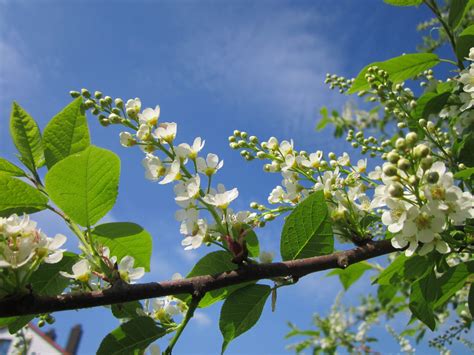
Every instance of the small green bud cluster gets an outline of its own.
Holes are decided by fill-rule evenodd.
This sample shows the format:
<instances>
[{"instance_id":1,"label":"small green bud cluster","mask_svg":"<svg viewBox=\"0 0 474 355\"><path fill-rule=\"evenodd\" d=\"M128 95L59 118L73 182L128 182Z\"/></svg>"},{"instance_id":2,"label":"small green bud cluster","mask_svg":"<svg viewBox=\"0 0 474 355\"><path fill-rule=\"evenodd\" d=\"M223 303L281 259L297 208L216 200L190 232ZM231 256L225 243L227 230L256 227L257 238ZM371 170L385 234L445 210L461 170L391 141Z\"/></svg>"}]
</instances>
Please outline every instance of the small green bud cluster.
<instances>
[{"instance_id":1,"label":"small green bud cluster","mask_svg":"<svg viewBox=\"0 0 474 355\"><path fill-rule=\"evenodd\" d=\"M352 129L347 132L346 141L351 142L352 147L356 149L360 148L362 154L365 154L369 152L371 157L374 157L381 154L385 153L385 146L377 138L373 136L365 137L363 131L359 131L356 133Z\"/></svg>"},{"instance_id":2,"label":"small green bud cluster","mask_svg":"<svg viewBox=\"0 0 474 355\"><path fill-rule=\"evenodd\" d=\"M338 88L340 93L343 93L347 91L352 85L355 79L346 79L345 77L327 73L326 76L324 83L329 85L330 89L333 89Z\"/></svg>"},{"instance_id":3,"label":"small green bud cluster","mask_svg":"<svg viewBox=\"0 0 474 355\"><path fill-rule=\"evenodd\" d=\"M96 90L93 95L87 89L83 88L80 92L76 91L71 91L70 94L72 98L83 97L83 105L85 110L89 110L93 115L97 116L101 125L106 126L113 124L123 124L129 122L128 116L124 109L124 104L122 98L113 98L109 96L103 96L102 92Z\"/></svg>"}]
</instances>

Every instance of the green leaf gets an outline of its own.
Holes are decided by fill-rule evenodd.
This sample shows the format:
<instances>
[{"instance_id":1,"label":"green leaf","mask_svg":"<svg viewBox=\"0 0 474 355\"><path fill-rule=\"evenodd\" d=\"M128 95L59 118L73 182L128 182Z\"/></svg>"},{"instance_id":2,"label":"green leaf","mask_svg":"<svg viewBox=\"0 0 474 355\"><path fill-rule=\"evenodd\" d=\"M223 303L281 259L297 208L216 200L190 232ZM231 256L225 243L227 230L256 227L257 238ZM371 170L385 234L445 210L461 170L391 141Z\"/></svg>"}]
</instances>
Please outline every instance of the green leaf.
<instances>
[{"instance_id":1,"label":"green leaf","mask_svg":"<svg viewBox=\"0 0 474 355\"><path fill-rule=\"evenodd\" d=\"M141 303L137 301L132 301L134 302L129 302L125 303L115 304L111 306L112 313L116 318L121 319L126 318L130 319L134 318L138 318L139 316L137 312L137 309L142 309L142 307Z\"/></svg>"},{"instance_id":2,"label":"green leaf","mask_svg":"<svg viewBox=\"0 0 474 355\"><path fill-rule=\"evenodd\" d=\"M424 256L414 255L406 260L403 266L403 273L405 278L409 280L416 280L424 276L433 269L434 261L430 260L429 258Z\"/></svg>"},{"instance_id":3,"label":"green leaf","mask_svg":"<svg viewBox=\"0 0 474 355\"><path fill-rule=\"evenodd\" d=\"M26 173L21 169L12 163L5 159L4 158L0 158L0 173L11 176L22 177L26 176Z\"/></svg>"},{"instance_id":4,"label":"green leaf","mask_svg":"<svg viewBox=\"0 0 474 355\"><path fill-rule=\"evenodd\" d=\"M340 281L343 286L345 290L348 290L350 286L354 283L368 270L373 268L366 262L358 262L360 263L353 264L349 266L345 269L336 269L330 272L327 276L331 276L335 275L339 276Z\"/></svg>"},{"instance_id":5,"label":"green leaf","mask_svg":"<svg viewBox=\"0 0 474 355\"><path fill-rule=\"evenodd\" d=\"M375 62L368 65L359 73L351 87L348 91L349 94L355 93L359 91L370 89L370 84L366 81L365 76L369 67L376 66L388 72L390 79L393 83L398 83L407 80L436 65L440 62L438 56L432 53L416 53L412 54L407 54L387 60L383 62Z\"/></svg>"},{"instance_id":6,"label":"green leaf","mask_svg":"<svg viewBox=\"0 0 474 355\"><path fill-rule=\"evenodd\" d=\"M0 216L7 216L15 213L19 214L26 213L32 213L43 210L47 207L48 198L32 186L20 180L4 174L0 174Z\"/></svg>"},{"instance_id":7,"label":"green leaf","mask_svg":"<svg viewBox=\"0 0 474 355\"><path fill-rule=\"evenodd\" d=\"M437 280L437 283L440 289L439 296L436 300L434 307L435 309L442 306L459 290L464 286L469 275L474 274L474 261L470 261L456 265L457 266L452 267Z\"/></svg>"},{"instance_id":8,"label":"green leaf","mask_svg":"<svg viewBox=\"0 0 474 355\"><path fill-rule=\"evenodd\" d=\"M109 248L111 256L116 256L118 261L127 255L132 256L135 260L134 267L144 267L146 271L150 271L150 262L152 250L152 238L150 234L140 226L138 224L126 222L115 222L96 226L92 232L93 240L100 244Z\"/></svg>"},{"instance_id":9,"label":"green leaf","mask_svg":"<svg viewBox=\"0 0 474 355\"><path fill-rule=\"evenodd\" d=\"M283 260L291 260L315 256L328 254L332 252L334 248L334 242L330 220L328 216L328 209L324 197L323 191L317 191L310 195L302 202L298 205L286 219L282 232L280 250Z\"/></svg>"},{"instance_id":10,"label":"green leaf","mask_svg":"<svg viewBox=\"0 0 474 355\"><path fill-rule=\"evenodd\" d=\"M117 355L121 354L125 355L134 354L142 354L145 349L152 343L166 334L165 329L158 327L152 319L148 317L142 316L131 320L121 325L106 336L101 343L97 353L99 355Z\"/></svg>"},{"instance_id":11,"label":"green leaf","mask_svg":"<svg viewBox=\"0 0 474 355\"><path fill-rule=\"evenodd\" d=\"M403 254L401 254L390 264L380 273L378 277L373 283L377 283L380 285L391 285L396 281L400 274L402 274L404 270L404 264L408 258Z\"/></svg>"},{"instance_id":12,"label":"green leaf","mask_svg":"<svg viewBox=\"0 0 474 355\"><path fill-rule=\"evenodd\" d=\"M421 4L422 2L422 0L384 0L385 3L395 6L417 6Z\"/></svg>"},{"instance_id":13,"label":"green leaf","mask_svg":"<svg viewBox=\"0 0 474 355\"><path fill-rule=\"evenodd\" d=\"M431 301L424 296L428 293L426 289L428 283L425 279L421 279L412 284L410 296L409 308L415 317L417 318L425 324L432 330L434 330L436 326L436 322L435 317L433 311L433 305ZM431 281L432 277L430 276L429 278ZM429 275L435 275L432 273Z\"/></svg>"},{"instance_id":14,"label":"green leaf","mask_svg":"<svg viewBox=\"0 0 474 355\"><path fill-rule=\"evenodd\" d=\"M470 313L472 318L474 318L474 283L471 283L471 284L468 296L468 305Z\"/></svg>"},{"instance_id":15,"label":"green leaf","mask_svg":"<svg viewBox=\"0 0 474 355\"><path fill-rule=\"evenodd\" d=\"M474 168L471 167L460 171L455 174L454 177L454 178L464 180L469 180L472 176L474 173Z\"/></svg>"},{"instance_id":16,"label":"green leaf","mask_svg":"<svg viewBox=\"0 0 474 355\"><path fill-rule=\"evenodd\" d=\"M245 236L246 245L249 253L249 256L252 257L257 258L260 254L260 250L258 238L254 230L252 229L247 232Z\"/></svg>"},{"instance_id":17,"label":"green leaf","mask_svg":"<svg viewBox=\"0 0 474 355\"><path fill-rule=\"evenodd\" d=\"M463 30L457 39L456 44L456 52L457 56L460 60L464 61L467 56L468 58L470 48L474 47L474 25L472 25Z\"/></svg>"},{"instance_id":18,"label":"green leaf","mask_svg":"<svg viewBox=\"0 0 474 355\"><path fill-rule=\"evenodd\" d=\"M92 226L107 214L114 205L117 197L120 171L120 160L117 155L107 150L90 145L86 150L68 157L56 163L46 175L46 189L52 200L74 221L83 226Z\"/></svg>"},{"instance_id":19,"label":"green leaf","mask_svg":"<svg viewBox=\"0 0 474 355\"><path fill-rule=\"evenodd\" d=\"M44 131L43 138L43 143L45 150L45 157L48 168L51 168L54 164L70 155L81 151L87 148L90 144L90 140L86 117L82 104L82 97L79 97L67 105L64 109L51 119Z\"/></svg>"},{"instance_id":20,"label":"green leaf","mask_svg":"<svg viewBox=\"0 0 474 355\"><path fill-rule=\"evenodd\" d=\"M15 102L12 104L12 110L10 120L10 130L13 141L20 155L20 159L23 163L30 171L34 172L44 164L44 158L43 149L40 130L37 124L33 118Z\"/></svg>"},{"instance_id":21,"label":"green leaf","mask_svg":"<svg viewBox=\"0 0 474 355\"><path fill-rule=\"evenodd\" d=\"M465 165L470 167L474 166L474 154L471 153L474 151L474 133L472 132L465 136L458 146L456 150L457 150L458 161L465 164Z\"/></svg>"},{"instance_id":22,"label":"green leaf","mask_svg":"<svg viewBox=\"0 0 474 355\"><path fill-rule=\"evenodd\" d=\"M238 267L231 261L232 255L225 251L215 251L206 255L198 261L191 271L186 277L188 278L205 275L212 275L234 270ZM202 308L207 307L216 302L226 298L230 294L234 291L248 284L242 284L240 285L235 285L207 292L200 302L198 307ZM179 297L186 302L190 300L192 296Z\"/></svg>"},{"instance_id":23,"label":"green leaf","mask_svg":"<svg viewBox=\"0 0 474 355\"><path fill-rule=\"evenodd\" d=\"M468 5L470 1L468 0L452 0L451 2L448 19L448 25L453 29L455 29L461 22L468 7L467 5Z\"/></svg>"},{"instance_id":24,"label":"green leaf","mask_svg":"<svg viewBox=\"0 0 474 355\"><path fill-rule=\"evenodd\" d=\"M444 92L439 94L431 92L428 92L420 97L417 101L417 105L413 112L414 119L424 118L428 118L429 114L438 114L446 104L451 94L450 92Z\"/></svg>"},{"instance_id":25,"label":"green leaf","mask_svg":"<svg viewBox=\"0 0 474 355\"><path fill-rule=\"evenodd\" d=\"M325 128L330 121L328 114L328 111L326 107L322 107L320 111L322 117L318 123L316 127L316 130L319 131Z\"/></svg>"},{"instance_id":26,"label":"green leaf","mask_svg":"<svg viewBox=\"0 0 474 355\"><path fill-rule=\"evenodd\" d=\"M69 252L65 252L61 261L54 264L50 264L42 263L39 267L32 275L30 279L30 284L34 293L42 296L51 295L59 295L69 284L70 280L60 275L59 271L71 269L72 265L77 261L77 255ZM32 315L26 315L28 316L9 317L7 323L10 334L14 334L25 326L36 317Z\"/></svg>"},{"instance_id":27,"label":"green leaf","mask_svg":"<svg viewBox=\"0 0 474 355\"><path fill-rule=\"evenodd\" d=\"M392 301L398 290L396 286L390 285L380 285L377 291L377 296L382 306L384 307L390 303Z\"/></svg>"},{"instance_id":28,"label":"green leaf","mask_svg":"<svg viewBox=\"0 0 474 355\"><path fill-rule=\"evenodd\" d=\"M229 296L222 306L219 323L219 326L224 339L222 347L222 354L231 341L251 328L259 319L266 301L271 291L271 287L264 285L250 285L236 291Z\"/></svg>"},{"instance_id":29,"label":"green leaf","mask_svg":"<svg viewBox=\"0 0 474 355\"><path fill-rule=\"evenodd\" d=\"M66 270L70 270L74 264L78 261L77 255L69 252L65 252L61 261L54 264L48 264L44 263L31 275L30 283L34 292L40 295L55 295L59 294L69 285L70 279L64 277L58 272Z\"/></svg>"}]
</instances>

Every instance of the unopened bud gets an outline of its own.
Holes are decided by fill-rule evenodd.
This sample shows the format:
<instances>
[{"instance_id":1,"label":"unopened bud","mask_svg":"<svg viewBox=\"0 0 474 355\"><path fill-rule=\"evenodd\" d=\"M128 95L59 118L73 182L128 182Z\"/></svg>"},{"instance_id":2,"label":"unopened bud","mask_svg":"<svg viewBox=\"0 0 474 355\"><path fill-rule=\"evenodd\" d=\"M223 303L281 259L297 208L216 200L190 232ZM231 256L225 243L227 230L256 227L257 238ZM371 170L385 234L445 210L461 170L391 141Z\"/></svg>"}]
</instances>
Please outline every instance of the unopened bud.
<instances>
[{"instance_id":1,"label":"unopened bud","mask_svg":"<svg viewBox=\"0 0 474 355\"><path fill-rule=\"evenodd\" d=\"M90 93L87 89L83 88L82 90L81 88L81 95L86 98L90 98Z\"/></svg>"},{"instance_id":2,"label":"unopened bud","mask_svg":"<svg viewBox=\"0 0 474 355\"><path fill-rule=\"evenodd\" d=\"M433 158L430 156L426 156L426 157L422 159L420 164L423 170L427 170L430 169L433 163Z\"/></svg>"},{"instance_id":3,"label":"unopened bud","mask_svg":"<svg viewBox=\"0 0 474 355\"><path fill-rule=\"evenodd\" d=\"M404 158L401 158L397 163L397 167L402 170L405 171L409 169L411 165L409 160Z\"/></svg>"},{"instance_id":4,"label":"unopened bud","mask_svg":"<svg viewBox=\"0 0 474 355\"><path fill-rule=\"evenodd\" d=\"M395 143L395 147L400 150L402 150L406 148L406 143L404 138L398 138Z\"/></svg>"},{"instance_id":5,"label":"unopened bud","mask_svg":"<svg viewBox=\"0 0 474 355\"><path fill-rule=\"evenodd\" d=\"M413 146L416 142L418 140L418 136L417 133L413 132L409 132L406 136L406 141L409 146Z\"/></svg>"},{"instance_id":6,"label":"unopened bud","mask_svg":"<svg viewBox=\"0 0 474 355\"><path fill-rule=\"evenodd\" d=\"M430 148L424 144L418 144L414 149L414 154L416 158L423 158L427 156L430 152Z\"/></svg>"},{"instance_id":7,"label":"unopened bud","mask_svg":"<svg viewBox=\"0 0 474 355\"><path fill-rule=\"evenodd\" d=\"M399 198L403 196L403 186L399 183L397 182L393 182L393 183L389 185L388 190L389 193L392 197Z\"/></svg>"},{"instance_id":8,"label":"unopened bud","mask_svg":"<svg viewBox=\"0 0 474 355\"><path fill-rule=\"evenodd\" d=\"M94 96L96 99L100 99L102 96L102 92L98 91L95 91Z\"/></svg>"},{"instance_id":9,"label":"unopened bud","mask_svg":"<svg viewBox=\"0 0 474 355\"><path fill-rule=\"evenodd\" d=\"M439 181L439 176L438 172L434 171L432 171L427 174L426 179L428 183L433 184Z\"/></svg>"},{"instance_id":10,"label":"unopened bud","mask_svg":"<svg viewBox=\"0 0 474 355\"><path fill-rule=\"evenodd\" d=\"M397 152L393 151L392 151L387 154L387 159L389 162L394 164L397 163L400 158L399 154Z\"/></svg>"},{"instance_id":11,"label":"unopened bud","mask_svg":"<svg viewBox=\"0 0 474 355\"><path fill-rule=\"evenodd\" d=\"M71 97L76 98L80 96L80 93L77 91L70 91L69 93Z\"/></svg>"},{"instance_id":12,"label":"unopened bud","mask_svg":"<svg viewBox=\"0 0 474 355\"><path fill-rule=\"evenodd\" d=\"M115 104L118 108L122 109L124 104L123 100L120 98L116 98L114 102L115 102Z\"/></svg>"},{"instance_id":13,"label":"unopened bud","mask_svg":"<svg viewBox=\"0 0 474 355\"><path fill-rule=\"evenodd\" d=\"M388 176L390 177L398 175L397 174L397 169L395 165L391 164L384 164L383 169L383 173Z\"/></svg>"}]
</instances>

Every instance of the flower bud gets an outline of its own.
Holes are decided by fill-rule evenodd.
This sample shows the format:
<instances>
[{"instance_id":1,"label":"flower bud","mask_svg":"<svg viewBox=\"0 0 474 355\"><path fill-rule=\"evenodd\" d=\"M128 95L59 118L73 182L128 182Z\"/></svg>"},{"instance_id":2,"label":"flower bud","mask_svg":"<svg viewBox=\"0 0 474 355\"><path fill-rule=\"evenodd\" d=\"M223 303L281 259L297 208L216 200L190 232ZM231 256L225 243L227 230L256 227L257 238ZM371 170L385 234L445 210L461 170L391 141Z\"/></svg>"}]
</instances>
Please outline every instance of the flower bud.
<instances>
[{"instance_id":1,"label":"flower bud","mask_svg":"<svg viewBox=\"0 0 474 355\"><path fill-rule=\"evenodd\" d=\"M419 180L420 179L416 176L415 175L411 175L408 180L411 185L415 185L418 184Z\"/></svg>"},{"instance_id":2,"label":"flower bud","mask_svg":"<svg viewBox=\"0 0 474 355\"><path fill-rule=\"evenodd\" d=\"M107 104L107 105L111 105L113 101L113 100L110 96L106 96L104 99Z\"/></svg>"},{"instance_id":3,"label":"flower bud","mask_svg":"<svg viewBox=\"0 0 474 355\"><path fill-rule=\"evenodd\" d=\"M420 119L418 122L421 127L426 127L427 123L426 119Z\"/></svg>"},{"instance_id":4,"label":"flower bud","mask_svg":"<svg viewBox=\"0 0 474 355\"><path fill-rule=\"evenodd\" d=\"M416 142L418 139L418 135L414 132L409 132L406 136L406 141L409 146L413 146Z\"/></svg>"},{"instance_id":5,"label":"flower bud","mask_svg":"<svg viewBox=\"0 0 474 355\"><path fill-rule=\"evenodd\" d=\"M434 131L436 127L434 123L432 121L428 121L426 127L429 132L430 132Z\"/></svg>"},{"instance_id":6,"label":"flower bud","mask_svg":"<svg viewBox=\"0 0 474 355\"><path fill-rule=\"evenodd\" d=\"M70 91L69 93L71 97L76 98L80 96L80 93L77 91Z\"/></svg>"},{"instance_id":7,"label":"flower bud","mask_svg":"<svg viewBox=\"0 0 474 355\"><path fill-rule=\"evenodd\" d=\"M250 142L256 144L258 143L258 138L255 136L250 136L249 139Z\"/></svg>"},{"instance_id":8,"label":"flower bud","mask_svg":"<svg viewBox=\"0 0 474 355\"><path fill-rule=\"evenodd\" d=\"M100 124L105 127L109 126L110 125L110 121L106 118L101 118L103 119L99 119Z\"/></svg>"},{"instance_id":9,"label":"flower bud","mask_svg":"<svg viewBox=\"0 0 474 355\"><path fill-rule=\"evenodd\" d=\"M418 144L414 149L414 154L416 158L423 158L427 156L430 152L430 148L424 144Z\"/></svg>"},{"instance_id":10,"label":"flower bud","mask_svg":"<svg viewBox=\"0 0 474 355\"><path fill-rule=\"evenodd\" d=\"M383 169L383 173L389 177L396 176L398 172L396 166L392 164L384 164Z\"/></svg>"},{"instance_id":11,"label":"flower bud","mask_svg":"<svg viewBox=\"0 0 474 355\"><path fill-rule=\"evenodd\" d=\"M426 177L427 182L431 184L435 184L439 180L439 176L438 172L434 171L432 171L428 173Z\"/></svg>"},{"instance_id":12,"label":"flower bud","mask_svg":"<svg viewBox=\"0 0 474 355\"><path fill-rule=\"evenodd\" d=\"M252 209L257 209L258 207L258 203L256 202L252 202L251 201L250 206Z\"/></svg>"},{"instance_id":13,"label":"flower bud","mask_svg":"<svg viewBox=\"0 0 474 355\"><path fill-rule=\"evenodd\" d=\"M406 143L404 138L398 138L395 143L395 147L400 150L402 150L406 148Z\"/></svg>"},{"instance_id":14,"label":"flower bud","mask_svg":"<svg viewBox=\"0 0 474 355\"><path fill-rule=\"evenodd\" d=\"M262 151L258 151L256 155L258 159L264 159L266 158L266 154Z\"/></svg>"},{"instance_id":15,"label":"flower bud","mask_svg":"<svg viewBox=\"0 0 474 355\"><path fill-rule=\"evenodd\" d=\"M273 214L265 214L264 217L263 217L265 221L271 221L275 219L275 215Z\"/></svg>"},{"instance_id":16,"label":"flower bud","mask_svg":"<svg viewBox=\"0 0 474 355\"><path fill-rule=\"evenodd\" d=\"M423 170L427 170L430 169L433 163L433 158L431 156L427 156L421 160L420 164Z\"/></svg>"},{"instance_id":17,"label":"flower bud","mask_svg":"<svg viewBox=\"0 0 474 355\"><path fill-rule=\"evenodd\" d=\"M120 108L121 110L123 107L124 103L122 99L120 98L116 98L114 102L115 102L116 107Z\"/></svg>"},{"instance_id":18,"label":"flower bud","mask_svg":"<svg viewBox=\"0 0 474 355\"><path fill-rule=\"evenodd\" d=\"M405 158L401 158L397 163L397 167L402 170L405 171L409 169L411 165L409 160Z\"/></svg>"},{"instance_id":19,"label":"flower bud","mask_svg":"<svg viewBox=\"0 0 474 355\"><path fill-rule=\"evenodd\" d=\"M228 139L229 142L231 143L236 141L236 137L234 136L229 136Z\"/></svg>"},{"instance_id":20,"label":"flower bud","mask_svg":"<svg viewBox=\"0 0 474 355\"><path fill-rule=\"evenodd\" d=\"M403 187L400 183L396 182L394 182L390 184L388 188L388 191L391 196L395 198L399 198L403 196Z\"/></svg>"},{"instance_id":21,"label":"flower bud","mask_svg":"<svg viewBox=\"0 0 474 355\"><path fill-rule=\"evenodd\" d=\"M389 162L394 164L397 163L400 158L399 154L395 151L392 151L387 154L387 159Z\"/></svg>"},{"instance_id":22,"label":"flower bud","mask_svg":"<svg viewBox=\"0 0 474 355\"><path fill-rule=\"evenodd\" d=\"M246 139L248 137L248 133L244 131L242 132L241 132L240 136L244 139Z\"/></svg>"},{"instance_id":23,"label":"flower bud","mask_svg":"<svg viewBox=\"0 0 474 355\"><path fill-rule=\"evenodd\" d=\"M329 159L334 160L336 159L336 154L334 152L330 152L328 155Z\"/></svg>"},{"instance_id":24,"label":"flower bud","mask_svg":"<svg viewBox=\"0 0 474 355\"><path fill-rule=\"evenodd\" d=\"M97 100L98 99L102 98L102 92L98 91L95 91L94 96Z\"/></svg>"},{"instance_id":25,"label":"flower bud","mask_svg":"<svg viewBox=\"0 0 474 355\"><path fill-rule=\"evenodd\" d=\"M234 130L233 134L235 135L233 136L239 137L241 133L239 130Z\"/></svg>"},{"instance_id":26,"label":"flower bud","mask_svg":"<svg viewBox=\"0 0 474 355\"><path fill-rule=\"evenodd\" d=\"M84 104L85 109L89 109L93 107L94 107L94 101L89 99L85 101Z\"/></svg>"},{"instance_id":27,"label":"flower bud","mask_svg":"<svg viewBox=\"0 0 474 355\"><path fill-rule=\"evenodd\" d=\"M81 95L86 98L90 98L90 93L87 89L83 88L82 90L81 88Z\"/></svg>"},{"instance_id":28,"label":"flower bud","mask_svg":"<svg viewBox=\"0 0 474 355\"><path fill-rule=\"evenodd\" d=\"M397 127L400 129L406 128L407 126L408 125L404 122L399 122L398 124L397 122Z\"/></svg>"},{"instance_id":29,"label":"flower bud","mask_svg":"<svg viewBox=\"0 0 474 355\"><path fill-rule=\"evenodd\" d=\"M109 115L108 118L111 123L118 123L120 122L120 118L117 114L113 113Z\"/></svg>"},{"instance_id":30,"label":"flower bud","mask_svg":"<svg viewBox=\"0 0 474 355\"><path fill-rule=\"evenodd\" d=\"M133 118L134 117L135 117L137 113L135 109L134 108L130 108L130 107L126 109L126 112L128 116Z\"/></svg>"}]
</instances>

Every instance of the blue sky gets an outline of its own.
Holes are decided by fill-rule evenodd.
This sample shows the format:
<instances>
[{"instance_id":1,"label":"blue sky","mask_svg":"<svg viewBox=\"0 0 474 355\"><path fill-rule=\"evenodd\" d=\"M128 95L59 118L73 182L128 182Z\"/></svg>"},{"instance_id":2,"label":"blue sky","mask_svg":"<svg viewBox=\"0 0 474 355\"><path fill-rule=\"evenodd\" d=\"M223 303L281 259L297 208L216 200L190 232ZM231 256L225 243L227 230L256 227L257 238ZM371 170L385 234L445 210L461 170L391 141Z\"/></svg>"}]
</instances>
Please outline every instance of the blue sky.
<instances>
[{"instance_id":1,"label":"blue sky","mask_svg":"<svg viewBox=\"0 0 474 355\"><path fill-rule=\"evenodd\" d=\"M196 135L206 139L205 152L216 152L226 163L215 179L229 187L239 187L240 196L235 209L246 209L251 201L265 201L273 186L280 182L281 177L264 174L259 163L247 163L228 147L227 138L234 129L241 129L265 139L273 135L282 138L294 138L299 149L342 152L351 148L344 140L334 140L330 129L318 134L314 129L320 107L324 105L339 109L347 98L329 90L323 83L326 71L352 77L367 63L415 51L419 38L415 25L428 17L426 9L393 8L378 0L302 1L99 1L1 1L0 5L0 150L3 157L14 159L14 149L8 134L8 121L11 102L16 99L44 127L49 119L70 101L68 92L84 87L124 99L140 97L145 107L161 106L162 120L178 122L178 142L191 142ZM115 151L122 159L121 185L117 203L107 221L134 221L147 229L154 237L153 269L146 281L168 279L176 271L186 274L200 257L210 250L204 247L194 252L184 252L180 245L179 224L172 218L176 209L171 188L146 181L141 165L142 153L137 149L123 149L118 142L118 127L105 129L90 118L92 143ZM310 326L312 312L326 312L340 289L337 280L318 273L301 280L297 286L281 290L276 313L266 307L261 320L256 327L233 342L228 349L228 354L285 354L286 321L290 320L304 328ZM80 354L94 353L102 338L118 324L106 309L76 311L56 314L60 344L64 344L67 331L73 324L82 323L85 329ZM218 353L222 338L218 329L219 305L197 312L176 348L176 353ZM264 249L278 253L281 220L258 232ZM44 212L34 216L49 234L67 231L60 221ZM378 347L385 353L398 352L398 347L390 337L384 336L384 343ZM344 297L349 302L367 290L367 279ZM69 248L75 248L77 244L69 233ZM434 352L425 347L423 353Z\"/></svg>"}]
</instances>

